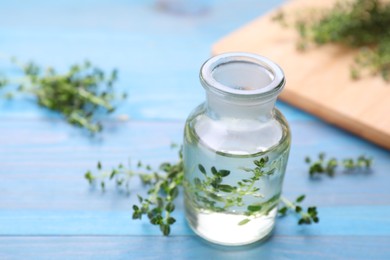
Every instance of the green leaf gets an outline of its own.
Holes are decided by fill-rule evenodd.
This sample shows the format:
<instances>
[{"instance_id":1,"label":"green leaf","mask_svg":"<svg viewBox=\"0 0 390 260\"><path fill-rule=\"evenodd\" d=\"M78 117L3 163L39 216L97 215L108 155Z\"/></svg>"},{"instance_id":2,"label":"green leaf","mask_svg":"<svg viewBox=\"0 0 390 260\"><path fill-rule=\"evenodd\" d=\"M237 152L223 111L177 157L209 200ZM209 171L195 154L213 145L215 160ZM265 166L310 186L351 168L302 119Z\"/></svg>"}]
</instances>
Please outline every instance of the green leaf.
<instances>
[{"instance_id":1,"label":"green leaf","mask_svg":"<svg viewBox=\"0 0 390 260\"><path fill-rule=\"evenodd\" d=\"M164 236L168 236L170 233L170 227L169 225L161 224L160 226L160 230L161 230Z\"/></svg>"},{"instance_id":2,"label":"green leaf","mask_svg":"<svg viewBox=\"0 0 390 260\"><path fill-rule=\"evenodd\" d=\"M86 180L87 179L90 185L91 184L92 184L95 178L91 172L89 171L87 171L84 176Z\"/></svg>"},{"instance_id":3,"label":"green leaf","mask_svg":"<svg viewBox=\"0 0 390 260\"><path fill-rule=\"evenodd\" d=\"M168 224L171 225L175 223L176 221L176 219L172 217L169 217L167 221Z\"/></svg>"},{"instance_id":4,"label":"green leaf","mask_svg":"<svg viewBox=\"0 0 390 260\"><path fill-rule=\"evenodd\" d=\"M235 188L229 185L221 184L219 186L218 184L218 189L221 191L228 193L230 193L234 191L235 189Z\"/></svg>"},{"instance_id":5,"label":"green leaf","mask_svg":"<svg viewBox=\"0 0 390 260\"><path fill-rule=\"evenodd\" d=\"M222 176L220 177L225 177L229 175L230 173L230 171L226 170L219 170L219 174L218 175Z\"/></svg>"},{"instance_id":6,"label":"green leaf","mask_svg":"<svg viewBox=\"0 0 390 260\"><path fill-rule=\"evenodd\" d=\"M299 225L306 224L311 224L311 222L310 218L306 217L302 217L298 222Z\"/></svg>"},{"instance_id":7,"label":"green leaf","mask_svg":"<svg viewBox=\"0 0 390 260\"><path fill-rule=\"evenodd\" d=\"M178 196L179 192L177 186L175 187L169 191L169 195L171 196L172 200L176 198Z\"/></svg>"},{"instance_id":8,"label":"green leaf","mask_svg":"<svg viewBox=\"0 0 390 260\"><path fill-rule=\"evenodd\" d=\"M171 168L171 167L170 163L166 163L168 162L160 164L159 169L165 172L169 172ZM151 168L148 164L146 167L147 170L151 170Z\"/></svg>"},{"instance_id":9,"label":"green leaf","mask_svg":"<svg viewBox=\"0 0 390 260\"><path fill-rule=\"evenodd\" d=\"M221 197L211 192L205 192L207 196L214 200L221 202L224 202L224 199Z\"/></svg>"},{"instance_id":10,"label":"green leaf","mask_svg":"<svg viewBox=\"0 0 390 260\"><path fill-rule=\"evenodd\" d=\"M114 178L114 176L119 172L115 169L113 169L111 173L109 178L110 180Z\"/></svg>"},{"instance_id":11,"label":"green leaf","mask_svg":"<svg viewBox=\"0 0 390 260\"><path fill-rule=\"evenodd\" d=\"M266 175L268 175L269 176L274 174L276 170L274 167L273 169L272 169L267 172L266 171Z\"/></svg>"},{"instance_id":12,"label":"green leaf","mask_svg":"<svg viewBox=\"0 0 390 260\"><path fill-rule=\"evenodd\" d=\"M259 167L262 167L263 166L261 160L254 160L254 164Z\"/></svg>"},{"instance_id":13,"label":"green leaf","mask_svg":"<svg viewBox=\"0 0 390 260\"><path fill-rule=\"evenodd\" d=\"M210 184L213 188L218 189L219 186L222 181L222 177L218 176L215 176L214 179L213 178Z\"/></svg>"},{"instance_id":14,"label":"green leaf","mask_svg":"<svg viewBox=\"0 0 390 260\"><path fill-rule=\"evenodd\" d=\"M170 202L166 205L165 210L168 211L170 213L174 211L175 207L175 205L171 202Z\"/></svg>"},{"instance_id":15,"label":"green leaf","mask_svg":"<svg viewBox=\"0 0 390 260\"><path fill-rule=\"evenodd\" d=\"M307 211L309 215L316 214L317 214L317 212L316 207L308 207Z\"/></svg>"},{"instance_id":16,"label":"green leaf","mask_svg":"<svg viewBox=\"0 0 390 260\"><path fill-rule=\"evenodd\" d=\"M242 225L248 224L246 223L250 222L250 219L246 218L247 219L244 219L237 224L241 226Z\"/></svg>"},{"instance_id":17,"label":"green leaf","mask_svg":"<svg viewBox=\"0 0 390 260\"><path fill-rule=\"evenodd\" d=\"M248 211L252 212L256 212L261 210L263 208L259 205L250 205L247 207Z\"/></svg>"},{"instance_id":18,"label":"green leaf","mask_svg":"<svg viewBox=\"0 0 390 260\"><path fill-rule=\"evenodd\" d=\"M102 165L100 161L98 161L97 165L97 169L100 170L102 169Z\"/></svg>"},{"instance_id":19,"label":"green leaf","mask_svg":"<svg viewBox=\"0 0 390 260\"><path fill-rule=\"evenodd\" d=\"M211 168L212 175L213 174L214 175L218 175L218 172L214 166Z\"/></svg>"},{"instance_id":20,"label":"green leaf","mask_svg":"<svg viewBox=\"0 0 390 260\"><path fill-rule=\"evenodd\" d=\"M138 211L134 211L132 217L132 219L141 219L142 218L142 214Z\"/></svg>"},{"instance_id":21,"label":"green leaf","mask_svg":"<svg viewBox=\"0 0 390 260\"><path fill-rule=\"evenodd\" d=\"M278 212L280 215L285 216L287 212L288 208L287 210L287 207L283 207L279 209Z\"/></svg>"},{"instance_id":22,"label":"green leaf","mask_svg":"<svg viewBox=\"0 0 390 260\"><path fill-rule=\"evenodd\" d=\"M300 195L296 200L297 204L298 203L302 202L305 198L305 195Z\"/></svg>"},{"instance_id":23,"label":"green leaf","mask_svg":"<svg viewBox=\"0 0 390 260\"><path fill-rule=\"evenodd\" d=\"M161 209L162 208L157 207L153 208L153 209L149 211L148 216L150 218L152 218L158 216L162 217L161 216Z\"/></svg>"},{"instance_id":24,"label":"green leaf","mask_svg":"<svg viewBox=\"0 0 390 260\"><path fill-rule=\"evenodd\" d=\"M202 174L206 175L206 171L203 165L199 164L198 167L201 173L204 173Z\"/></svg>"},{"instance_id":25,"label":"green leaf","mask_svg":"<svg viewBox=\"0 0 390 260\"><path fill-rule=\"evenodd\" d=\"M150 218L150 223L153 225L160 225L162 223L162 219L161 215L157 215L157 216Z\"/></svg>"}]
</instances>

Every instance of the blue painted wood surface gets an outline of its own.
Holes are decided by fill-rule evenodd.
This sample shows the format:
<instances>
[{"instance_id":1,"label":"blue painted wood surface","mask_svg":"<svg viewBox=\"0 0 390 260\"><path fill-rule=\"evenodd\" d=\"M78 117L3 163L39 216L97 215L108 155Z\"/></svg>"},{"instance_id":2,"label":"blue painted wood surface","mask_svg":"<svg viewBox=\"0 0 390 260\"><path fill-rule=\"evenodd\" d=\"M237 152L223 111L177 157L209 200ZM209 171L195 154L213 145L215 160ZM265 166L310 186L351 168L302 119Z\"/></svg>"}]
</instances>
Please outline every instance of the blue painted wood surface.
<instances>
[{"instance_id":1,"label":"blue painted wood surface","mask_svg":"<svg viewBox=\"0 0 390 260\"><path fill-rule=\"evenodd\" d=\"M198 81L198 70L203 61L209 57L211 44L226 34L281 3L283 1L229 0L210 0L207 12L196 15L176 15L157 8L156 1L92 0L26 1L0 1L0 73L17 76L17 72L5 60L12 55L23 61L32 59L44 65L53 65L60 70L87 58L104 69L118 68L120 72L119 88L129 91L129 99L122 104L114 115L104 120L105 130L99 140L92 140L68 125L56 114L37 107L31 99L0 102L0 259L314 259L390 259L390 153L344 131L333 127L309 115L282 103L277 104L289 121L292 129L293 143L283 192L288 198L307 193L307 204L318 205L321 223L313 226L297 226L294 217L278 219L274 234L267 242L240 248L219 247L207 243L195 236L185 222L182 202L178 205L175 214L177 221L173 227L171 237L162 237L157 229L146 222L131 221L131 206L136 198L123 196L111 185L104 194L97 189L90 188L83 176L85 171L94 168L99 159L108 167L127 161L130 156L136 162L138 158L157 166L162 160L175 160L177 154L168 148L171 142L181 142L184 121L188 113L205 98ZM352 175L341 173L333 178L324 177L314 180L309 179L303 159L308 154L317 154L321 150L340 158L365 154L375 158L374 169L372 173ZM146 192L138 181L132 184L133 193ZM130 119L124 123L116 118L126 114Z\"/></svg>"}]
</instances>

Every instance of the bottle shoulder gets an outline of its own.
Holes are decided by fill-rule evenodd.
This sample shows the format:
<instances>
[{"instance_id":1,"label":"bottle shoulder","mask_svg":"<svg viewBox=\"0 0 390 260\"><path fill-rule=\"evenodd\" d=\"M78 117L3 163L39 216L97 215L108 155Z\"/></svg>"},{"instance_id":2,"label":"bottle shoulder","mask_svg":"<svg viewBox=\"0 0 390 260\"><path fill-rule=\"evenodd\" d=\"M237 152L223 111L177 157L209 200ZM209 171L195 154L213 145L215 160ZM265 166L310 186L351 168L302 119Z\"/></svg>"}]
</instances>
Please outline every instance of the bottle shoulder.
<instances>
[{"instance_id":1,"label":"bottle shoulder","mask_svg":"<svg viewBox=\"0 0 390 260\"><path fill-rule=\"evenodd\" d=\"M268 151L278 146L283 145L289 146L290 142L290 130L287 121L279 110L275 108L272 112L272 117L266 120L242 118L213 118L208 115L206 106L204 103L195 108L187 119L185 129L185 142L199 143L207 147L212 150L219 152L241 155L254 154Z\"/></svg>"}]
</instances>

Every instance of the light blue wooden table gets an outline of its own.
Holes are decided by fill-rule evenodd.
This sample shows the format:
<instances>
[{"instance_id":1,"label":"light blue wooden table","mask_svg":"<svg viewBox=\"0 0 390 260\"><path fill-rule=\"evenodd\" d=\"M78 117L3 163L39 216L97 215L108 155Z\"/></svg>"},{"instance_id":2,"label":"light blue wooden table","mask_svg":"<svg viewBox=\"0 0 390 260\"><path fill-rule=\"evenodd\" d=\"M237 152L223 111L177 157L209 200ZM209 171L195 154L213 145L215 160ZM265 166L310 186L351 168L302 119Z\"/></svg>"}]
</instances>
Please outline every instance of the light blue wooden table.
<instances>
[{"instance_id":1,"label":"light blue wooden table","mask_svg":"<svg viewBox=\"0 0 390 260\"><path fill-rule=\"evenodd\" d=\"M91 189L83 177L86 170L94 168L99 159L107 167L127 161L129 157L156 165L163 160L175 160L177 154L169 149L170 142L181 142L184 121L187 115L196 105L204 100L204 93L198 82L199 66L209 57L211 44L226 34L278 5L283 1L225 0L211 1L207 12L200 15L174 15L157 8L154 1L117 0L61 0L9 1L1 0L0 8L0 73L15 73L4 58L15 55L21 60L33 59L41 64L63 69L86 58L107 70L116 67L120 70L119 87L128 91L129 98L114 115L105 120L105 129L100 140L91 140L67 124L56 114L37 107L32 100L24 99L0 102L0 259L390 259L390 152L378 147L285 104L277 104L290 122L293 136L292 150L284 186L284 196L294 197L303 193L307 194L307 205L318 205L320 224L310 226L298 226L294 217L278 219L274 235L265 243L239 248L229 248L213 246L196 237L185 222L181 198L175 214L177 221L169 238L161 236L159 230L147 223L131 220L131 207L135 196L127 197L117 193L111 185L105 194ZM321 150L340 158L365 154L375 158L374 172L367 174L350 175L341 173L332 179L325 177L310 181L303 159L306 155L316 155ZM139 183L133 183L134 194L145 192ZM122 114L131 118L126 123L115 119Z\"/></svg>"}]
</instances>

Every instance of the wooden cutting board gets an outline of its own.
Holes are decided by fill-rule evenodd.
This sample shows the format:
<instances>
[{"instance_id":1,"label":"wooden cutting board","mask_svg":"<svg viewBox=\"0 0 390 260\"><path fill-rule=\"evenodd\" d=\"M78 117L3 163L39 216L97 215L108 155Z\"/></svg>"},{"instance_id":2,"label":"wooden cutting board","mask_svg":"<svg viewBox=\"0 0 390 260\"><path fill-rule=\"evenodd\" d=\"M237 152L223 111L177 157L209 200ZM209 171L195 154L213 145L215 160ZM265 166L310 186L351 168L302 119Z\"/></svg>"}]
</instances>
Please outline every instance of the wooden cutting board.
<instances>
[{"instance_id":1,"label":"wooden cutting board","mask_svg":"<svg viewBox=\"0 0 390 260\"><path fill-rule=\"evenodd\" d=\"M296 47L298 36L297 32L291 28L284 28L279 24L271 20L277 10L257 19L220 40L212 47L213 55L231 51L242 51L256 53L270 58L282 67L286 75L287 83L285 88L280 97L284 101L313 114L332 124L336 125L390 150L390 83L385 83L380 76L374 77L368 76L356 81L352 80L350 76L350 67L353 63L355 51L334 45L328 45L317 47L313 46L304 52L298 51ZM294 15L301 10L307 8L328 8L336 1L330 0L323 1L303 0L293 0L288 2L281 7L284 12Z\"/></svg>"}]
</instances>

